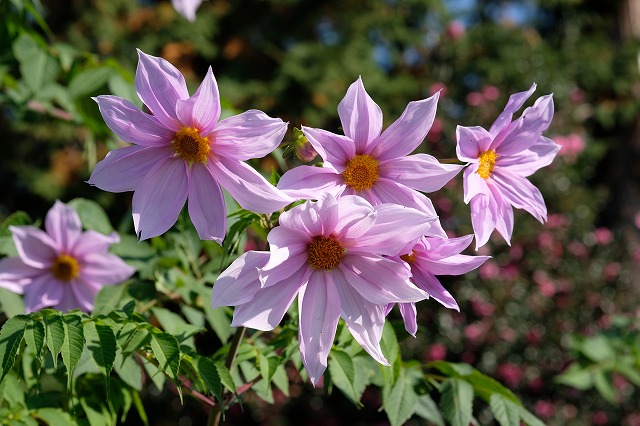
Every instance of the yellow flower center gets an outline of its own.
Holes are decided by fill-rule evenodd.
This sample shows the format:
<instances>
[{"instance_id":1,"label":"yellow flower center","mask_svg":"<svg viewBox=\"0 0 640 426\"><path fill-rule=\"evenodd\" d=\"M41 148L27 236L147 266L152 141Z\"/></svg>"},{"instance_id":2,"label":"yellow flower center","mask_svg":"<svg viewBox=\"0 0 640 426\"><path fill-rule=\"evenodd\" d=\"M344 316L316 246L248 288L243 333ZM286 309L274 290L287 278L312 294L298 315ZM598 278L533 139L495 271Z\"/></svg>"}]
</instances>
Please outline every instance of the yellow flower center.
<instances>
[{"instance_id":1,"label":"yellow flower center","mask_svg":"<svg viewBox=\"0 0 640 426\"><path fill-rule=\"evenodd\" d=\"M482 153L478 158L479 164L477 172L482 178L486 179L490 177L490 175L494 169L496 160L497 160L498 156L494 150L489 150Z\"/></svg>"},{"instance_id":2,"label":"yellow flower center","mask_svg":"<svg viewBox=\"0 0 640 426\"><path fill-rule=\"evenodd\" d=\"M368 155L357 155L349 161L344 172L342 173L345 183L356 191L360 191L371 188L379 178L378 161Z\"/></svg>"},{"instance_id":3,"label":"yellow flower center","mask_svg":"<svg viewBox=\"0 0 640 426\"><path fill-rule=\"evenodd\" d=\"M54 261L51 267L51 272L54 277L62 281L68 282L75 278L79 275L79 264L75 258L66 254L60 254Z\"/></svg>"},{"instance_id":4,"label":"yellow flower center","mask_svg":"<svg viewBox=\"0 0 640 426\"><path fill-rule=\"evenodd\" d=\"M415 252L412 250L409 254L405 254L400 256L401 259L410 264L414 263L415 261Z\"/></svg>"},{"instance_id":5,"label":"yellow flower center","mask_svg":"<svg viewBox=\"0 0 640 426\"><path fill-rule=\"evenodd\" d=\"M330 237L319 237L314 237L314 238L307 248L307 263L314 269L321 269L330 270L337 266L345 255L346 251L339 242Z\"/></svg>"},{"instance_id":6,"label":"yellow flower center","mask_svg":"<svg viewBox=\"0 0 640 426\"><path fill-rule=\"evenodd\" d=\"M189 163L202 162L206 162L210 149L209 138L200 136L197 129L189 127L184 127L175 133L175 138L172 142L173 147L176 155L182 158Z\"/></svg>"}]
</instances>

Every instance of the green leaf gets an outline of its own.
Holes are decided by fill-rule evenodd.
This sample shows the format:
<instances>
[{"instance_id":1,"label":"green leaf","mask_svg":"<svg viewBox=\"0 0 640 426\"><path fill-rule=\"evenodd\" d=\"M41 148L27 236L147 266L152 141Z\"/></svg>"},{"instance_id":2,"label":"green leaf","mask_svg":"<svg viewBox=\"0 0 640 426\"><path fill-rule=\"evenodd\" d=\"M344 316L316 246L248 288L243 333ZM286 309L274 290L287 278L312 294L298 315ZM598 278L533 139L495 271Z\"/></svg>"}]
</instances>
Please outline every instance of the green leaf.
<instances>
[{"instance_id":1,"label":"green leaf","mask_svg":"<svg viewBox=\"0 0 640 426\"><path fill-rule=\"evenodd\" d=\"M28 214L22 211L16 211L5 218L0 224L0 235L5 236L11 236L11 233L8 226L20 226L31 225L33 222Z\"/></svg>"},{"instance_id":2,"label":"green leaf","mask_svg":"<svg viewBox=\"0 0 640 426\"><path fill-rule=\"evenodd\" d=\"M206 357L198 357L195 365L200 376L203 380L208 390L217 398L222 406L222 385L219 373L214 362L210 359Z\"/></svg>"},{"instance_id":3,"label":"green leaf","mask_svg":"<svg viewBox=\"0 0 640 426\"><path fill-rule=\"evenodd\" d=\"M63 363L67 369L67 387L71 388L72 374L82 354L84 346L84 333L81 318L77 315L70 314L64 317L63 325L64 329L64 339L61 352L62 352Z\"/></svg>"},{"instance_id":4,"label":"green leaf","mask_svg":"<svg viewBox=\"0 0 640 426\"><path fill-rule=\"evenodd\" d=\"M207 304L204 308L205 315L210 325L222 343L226 343L233 333L230 326L231 322L231 318L227 313L227 307L219 307L214 309L210 308ZM211 300L210 292L207 300Z\"/></svg>"},{"instance_id":5,"label":"green leaf","mask_svg":"<svg viewBox=\"0 0 640 426\"><path fill-rule=\"evenodd\" d=\"M122 353L118 352L114 364L114 369L123 381L134 389L139 391L142 390L142 380L143 378L142 369L136 361L134 357L123 357Z\"/></svg>"},{"instance_id":6,"label":"green leaf","mask_svg":"<svg viewBox=\"0 0 640 426\"><path fill-rule=\"evenodd\" d=\"M419 416L436 425L437 426L445 426L444 420L436 404L431 397L427 394L418 397L415 414Z\"/></svg>"},{"instance_id":7,"label":"green leaf","mask_svg":"<svg viewBox=\"0 0 640 426\"><path fill-rule=\"evenodd\" d=\"M580 352L590 359L595 362L602 362L614 358L616 353L609 340L604 335L599 335L586 339L580 346Z\"/></svg>"},{"instance_id":8,"label":"green leaf","mask_svg":"<svg viewBox=\"0 0 640 426\"><path fill-rule=\"evenodd\" d=\"M573 387L579 390L585 390L591 388L593 385L593 378L591 372L583 368L577 363L572 363L566 371L554 378L554 381L558 383Z\"/></svg>"},{"instance_id":9,"label":"green leaf","mask_svg":"<svg viewBox=\"0 0 640 426\"><path fill-rule=\"evenodd\" d=\"M122 354L125 358L138 349L149 342L150 338L150 334L149 331L143 328L138 328L138 324L128 323L119 331L118 338L119 345L122 349Z\"/></svg>"},{"instance_id":10,"label":"green leaf","mask_svg":"<svg viewBox=\"0 0 640 426\"><path fill-rule=\"evenodd\" d=\"M440 390L442 394L440 402L440 406L443 412L445 419L453 426L468 426L472 417L473 391L472 385L465 381L457 378L449 378L443 382Z\"/></svg>"},{"instance_id":11,"label":"green leaf","mask_svg":"<svg viewBox=\"0 0 640 426\"><path fill-rule=\"evenodd\" d=\"M98 68L87 69L75 75L69 84L68 90L71 97L76 98L89 95L93 93L106 83L110 76L116 72L111 67L100 67Z\"/></svg>"},{"instance_id":12,"label":"green leaf","mask_svg":"<svg viewBox=\"0 0 640 426\"><path fill-rule=\"evenodd\" d=\"M52 426L68 426L77 424L72 418L69 414L59 409L54 408L45 407L33 411L33 416L38 419L42 421L47 425Z\"/></svg>"},{"instance_id":13,"label":"green leaf","mask_svg":"<svg viewBox=\"0 0 640 426\"><path fill-rule=\"evenodd\" d=\"M166 380L166 376L156 365L149 361L144 358L141 358L144 367L147 372L148 376L150 377L157 389L161 392L163 391Z\"/></svg>"},{"instance_id":14,"label":"green leaf","mask_svg":"<svg viewBox=\"0 0 640 426\"><path fill-rule=\"evenodd\" d=\"M103 208L97 203L87 199L77 198L70 201L68 205L74 209L78 214L84 227L87 229L96 231L103 234L108 234L113 231L113 227L112 227L108 217Z\"/></svg>"},{"instance_id":15,"label":"green leaf","mask_svg":"<svg viewBox=\"0 0 640 426\"><path fill-rule=\"evenodd\" d=\"M353 360L346 352L338 348L333 348L330 353L328 366L332 381L344 394L356 404L359 404L359 396L356 391L354 386L355 376Z\"/></svg>"},{"instance_id":16,"label":"green leaf","mask_svg":"<svg viewBox=\"0 0 640 426\"><path fill-rule=\"evenodd\" d=\"M84 324L84 334L86 341L87 348L90 353L100 372L104 377L106 389L108 395L110 383L109 376L112 369L116 354L116 340L112 328L106 325L89 321Z\"/></svg>"},{"instance_id":17,"label":"green leaf","mask_svg":"<svg viewBox=\"0 0 640 426\"><path fill-rule=\"evenodd\" d=\"M112 285L107 286L103 286L97 294L95 298L93 312L94 316L103 315L107 315L117 307L118 307L126 289L126 285Z\"/></svg>"},{"instance_id":18,"label":"green leaf","mask_svg":"<svg viewBox=\"0 0 640 426\"><path fill-rule=\"evenodd\" d=\"M59 66L56 60L49 55L33 38L24 33L13 43L13 48L14 54L19 63L23 80L34 95L37 95L39 90L55 80L59 71Z\"/></svg>"},{"instance_id":19,"label":"green leaf","mask_svg":"<svg viewBox=\"0 0 640 426\"><path fill-rule=\"evenodd\" d=\"M7 320L0 331L0 382L2 382L6 375L12 368L14 364L17 352L23 339L25 329L30 317L23 315L19 315Z\"/></svg>"},{"instance_id":20,"label":"green leaf","mask_svg":"<svg viewBox=\"0 0 640 426\"><path fill-rule=\"evenodd\" d=\"M214 362L219 375L221 383L229 390L233 393L237 394L235 383L228 369L222 362L218 361L219 362Z\"/></svg>"},{"instance_id":21,"label":"green leaf","mask_svg":"<svg viewBox=\"0 0 640 426\"><path fill-rule=\"evenodd\" d=\"M44 326L41 321L31 319L26 326L25 331L24 338L27 345L31 350L34 354L37 359L42 360L42 350L44 346L45 333Z\"/></svg>"},{"instance_id":22,"label":"green leaf","mask_svg":"<svg viewBox=\"0 0 640 426\"><path fill-rule=\"evenodd\" d=\"M468 364L464 363L455 363L444 361L432 361L425 366L428 368L436 368L444 374L449 377L462 377L467 376L472 374L474 370L473 367Z\"/></svg>"},{"instance_id":23,"label":"green leaf","mask_svg":"<svg viewBox=\"0 0 640 426\"><path fill-rule=\"evenodd\" d=\"M521 405L519 399L507 388L492 378L479 372L478 370L474 369L470 374L462 376L473 386L475 394L482 398L485 402L490 403L491 398L494 394L498 394L518 405Z\"/></svg>"},{"instance_id":24,"label":"green leaf","mask_svg":"<svg viewBox=\"0 0 640 426\"><path fill-rule=\"evenodd\" d=\"M138 392L134 391L132 394L133 403L140 418L144 424L146 426L150 423L148 423L148 418L145 411L144 406Z\"/></svg>"},{"instance_id":25,"label":"green leaf","mask_svg":"<svg viewBox=\"0 0 640 426\"><path fill-rule=\"evenodd\" d=\"M180 364L180 351L178 343L175 337L170 334L162 332L153 332L151 335L151 340L150 344L155 357L158 361L160 369L168 375L176 385L181 399L182 399L182 395L178 376Z\"/></svg>"},{"instance_id":26,"label":"green leaf","mask_svg":"<svg viewBox=\"0 0 640 426\"><path fill-rule=\"evenodd\" d=\"M593 380L595 387L598 392L604 399L610 403L615 404L617 397L615 389L613 387L611 377L609 374L601 369L594 371Z\"/></svg>"},{"instance_id":27,"label":"green leaf","mask_svg":"<svg viewBox=\"0 0 640 426\"><path fill-rule=\"evenodd\" d=\"M418 397L414 390L411 382L407 377L403 368L400 372L395 383L392 387L386 386L383 392L383 405L392 426L401 425L415 413L418 401Z\"/></svg>"},{"instance_id":28,"label":"green leaf","mask_svg":"<svg viewBox=\"0 0 640 426\"><path fill-rule=\"evenodd\" d=\"M180 343L197 333L205 331L205 328L189 324L180 316L166 309L154 307L152 311L162 326L165 331L173 335L178 341Z\"/></svg>"},{"instance_id":29,"label":"green leaf","mask_svg":"<svg viewBox=\"0 0 640 426\"><path fill-rule=\"evenodd\" d=\"M2 306L2 310L8 318L21 314L24 314L26 311L23 300L22 296L0 287L0 305ZM10 242L13 248L13 241Z\"/></svg>"},{"instance_id":30,"label":"green leaf","mask_svg":"<svg viewBox=\"0 0 640 426\"><path fill-rule=\"evenodd\" d=\"M47 314L45 314L44 319L46 331L46 340L47 346L51 352L54 365L57 369L57 364L58 356L62 348L64 340L64 329L62 317L55 311L49 310Z\"/></svg>"},{"instance_id":31,"label":"green leaf","mask_svg":"<svg viewBox=\"0 0 640 426\"><path fill-rule=\"evenodd\" d=\"M267 383L270 383L277 367L279 365L279 361L277 357L268 357L261 353L258 356L258 364L261 375Z\"/></svg>"},{"instance_id":32,"label":"green leaf","mask_svg":"<svg viewBox=\"0 0 640 426\"><path fill-rule=\"evenodd\" d=\"M384 325L380 346L384 355L392 366L394 365L399 358L401 358L400 349L395 332L391 323L387 321Z\"/></svg>"},{"instance_id":33,"label":"green leaf","mask_svg":"<svg viewBox=\"0 0 640 426\"><path fill-rule=\"evenodd\" d=\"M520 426L520 415L516 406L504 399L505 398L498 394L493 394L490 399L490 408L495 418L501 426Z\"/></svg>"}]
</instances>

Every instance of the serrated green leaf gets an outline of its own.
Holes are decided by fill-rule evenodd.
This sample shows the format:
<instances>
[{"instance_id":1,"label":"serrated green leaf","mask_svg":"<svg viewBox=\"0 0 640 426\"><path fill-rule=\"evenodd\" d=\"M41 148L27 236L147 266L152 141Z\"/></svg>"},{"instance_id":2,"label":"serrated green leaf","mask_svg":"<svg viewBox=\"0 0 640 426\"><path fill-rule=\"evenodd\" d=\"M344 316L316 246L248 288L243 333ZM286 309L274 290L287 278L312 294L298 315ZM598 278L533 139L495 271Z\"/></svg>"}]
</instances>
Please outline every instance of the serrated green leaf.
<instances>
[{"instance_id":1,"label":"serrated green leaf","mask_svg":"<svg viewBox=\"0 0 640 426\"><path fill-rule=\"evenodd\" d=\"M222 362L218 361L219 362L214 362L219 375L221 383L230 391L235 394L237 394L235 383L228 369Z\"/></svg>"},{"instance_id":2,"label":"serrated green leaf","mask_svg":"<svg viewBox=\"0 0 640 426\"><path fill-rule=\"evenodd\" d=\"M116 340L113 331L109 326L102 324L97 324L92 321L84 323L84 336L86 341L86 345L94 361L100 372L104 377L106 389L108 395L110 383L109 376L112 369L116 354Z\"/></svg>"},{"instance_id":3,"label":"serrated green leaf","mask_svg":"<svg viewBox=\"0 0 640 426\"><path fill-rule=\"evenodd\" d=\"M123 357L122 353L118 351L114 364L114 369L123 381L134 389L138 390L142 390L142 384L143 374L142 369L136 361L134 357Z\"/></svg>"},{"instance_id":4,"label":"serrated green leaf","mask_svg":"<svg viewBox=\"0 0 640 426\"><path fill-rule=\"evenodd\" d=\"M62 348L64 337L64 330L63 321L60 315L56 311L51 311L44 316L44 320L46 331L46 343L49 350L51 352L54 365L57 369L57 364L58 356Z\"/></svg>"},{"instance_id":5,"label":"serrated green leaf","mask_svg":"<svg viewBox=\"0 0 640 426\"><path fill-rule=\"evenodd\" d=\"M166 376L156 365L144 358L141 358L144 367L148 375L151 379L158 390L163 391L166 380Z\"/></svg>"},{"instance_id":6,"label":"serrated green leaf","mask_svg":"<svg viewBox=\"0 0 640 426\"><path fill-rule=\"evenodd\" d=\"M184 341L195 334L205 330L205 328L189 324L180 316L166 309L153 307L152 311L166 332L174 336L177 340L180 343Z\"/></svg>"},{"instance_id":7,"label":"serrated green leaf","mask_svg":"<svg viewBox=\"0 0 640 426\"><path fill-rule=\"evenodd\" d=\"M26 326L29 321L29 317L25 315L19 315L7 320L0 331L0 382L2 382L5 377L14 365L17 352L22 342Z\"/></svg>"},{"instance_id":8,"label":"serrated green leaf","mask_svg":"<svg viewBox=\"0 0 640 426\"><path fill-rule=\"evenodd\" d=\"M332 381L344 394L356 404L359 404L359 396L356 391L354 386L355 376L354 366L352 358L344 351L338 348L333 348L330 353L328 366Z\"/></svg>"},{"instance_id":9,"label":"serrated green leaf","mask_svg":"<svg viewBox=\"0 0 640 426\"><path fill-rule=\"evenodd\" d=\"M149 343L150 339L150 335L149 331L143 328L137 328L137 324L127 323L121 330L118 336L119 345L122 349L122 354L125 358L143 346ZM134 330L129 330L133 326Z\"/></svg>"},{"instance_id":10,"label":"serrated green leaf","mask_svg":"<svg viewBox=\"0 0 640 426\"><path fill-rule=\"evenodd\" d=\"M107 315L117 307L119 306L126 289L126 285L115 285L111 286L103 286L97 294L94 301L93 313L95 316L102 315Z\"/></svg>"},{"instance_id":11,"label":"serrated green leaf","mask_svg":"<svg viewBox=\"0 0 640 426\"><path fill-rule=\"evenodd\" d=\"M108 234L113 231L113 227L112 227L108 217L103 208L97 203L91 200L81 198L77 198L70 201L68 205L75 210L78 214L84 227L87 229L96 231L103 234Z\"/></svg>"},{"instance_id":12,"label":"serrated green leaf","mask_svg":"<svg viewBox=\"0 0 640 426\"><path fill-rule=\"evenodd\" d=\"M490 408L497 422L502 426L520 426L520 415L518 410L502 396L498 394L493 394L490 399Z\"/></svg>"},{"instance_id":13,"label":"serrated green leaf","mask_svg":"<svg viewBox=\"0 0 640 426\"><path fill-rule=\"evenodd\" d=\"M33 416L38 419L42 421L49 426L69 426L77 424L69 414L59 409L54 408L45 407L33 411Z\"/></svg>"},{"instance_id":14,"label":"serrated green leaf","mask_svg":"<svg viewBox=\"0 0 640 426\"><path fill-rule=\"evenodd\" d=\"M465 381L457 378L450 378L442 382L440 406L446 420L453 426L468 426L472 417L473 395L473 389L472 385Z\"/></svg>"},{"instance_id":15,"label":"serrated green leaf","mask_svg":"<svg viewBox=\"0 0 640 426\"><path fill-rule=\"evenodd\" d=\"M267 383L270 383L277 367L279 362L277 357L268 357L260 353L258 356L258 361L260 373Z\"/></svg>"},{"instance_id":16,"label":"serrated green leaf","mask_svg":"<svg viewBox=\"0 0 640 426\"><path fill-rule=\"evenodd\" d=\"M542 421L530 412L521 406L516 406L516 409L518 409L522 421L528 426L545 426L544 422ZM507 403L511 403L508 400Z\"/></svg>"},{"instance_id":17,"label":"serrated green leaf","mask_svg":"<svg viewBox=\"0 0 640 426\"><path fill-rule=\"evenodd\" d=\"M394 385L385 387L385 391L383 391L383 405L386 413L392 426L401 425L415 413L418 401L418 397L414 390L411 382L402 369Z\"/></svg>"},{"instance_id":18,"label":"serrated green leaf","mask_svg":"<svg viewBox=\"0 0 640 426\"><path fill-rule=\"evenodd\" d=\"M437 426L445 426L444 420L436 404L431 397L427 394L418 397L415 414L419 416L436 425Z\"/></svg>"},{"instance_id":19,"label":"serrated green leaf","mask_svg":"<svg viewBox=\"0 0 640 426\"><path fill-rule=\"evenodd\" d=\"M461 376L473 386L475 394L482 398L485 402L489 403L493 394L498 394L511 401L516 404L521 405L519 399L507 388L492 378L481 373L478 370L474 369L471 373L467 375Z\"/></svg>"},{"instance_id":20,"label":"serrated green leaf","mask_svg":"<svg viewBox=\"0 0 640 426\"><path fill-rule=\"evenodd\" d=\"M208 322L222 343L226 343L232 335L232 328L230 327L231 319L227 313L227 307L211 308L208 305L203 308ZM211 300L210 292L207 300Z\"/></svg>"},{"instance_id":21,"label":"serrated green leaf","mask_svg":"<svg viewBox=\"0 0 640 426\"><path fill-rule=\"evenodd\" d=\"M290 397L289 386L289 379L283 364L280 364L276 369L272 378L274 384L286 397Z\"/></svg>"},{"instance_id":22,"label":"serrated green leaf","mask_svg":"<svg viewBox=\"0 0 640 426\"><path fill-rule=\"evenodd\" d=\"M150 343L154 356L159 364L159 368L169 376L176 385L181 399L182 396L178 374L179 374L180 360L180 351L178 343L175 337L170 334L162 332L151 333L151 339Z\"/></svg>"},{"instance_id":23,"label":"serrated green leaf","mask_svg":"<svg viewBox=\"0 0 640 426\"><path fill-rule=\"evenodd\" d=\"M76 98L89 95L93 93L106 83L109 78L115 71L109 67L101 67L97 68L87 69L82 71L73 77L69 84L68 89L70 95L74 98Z\"/></svg>"},{"instance_id":24,"label":"serrated green leaf","mask_svg":"<svg viewBox=\"0 0 640 426\"><path fill-rule=\"evenodd\" d=\"M41 321L31 319L27 324L25 330L24 338L27 345L31 350L34 354L34 355L38 360L42 361L42 350L44 346L45 335L45 331L44 326Z\"/></svg>"},{"instance_id":25,"label":"serrated green leaf","mask_svg":"<svg viewBox=\"0 0 640 426\"><path fill-rule=\"evenodd\" d=\"M207 388L217 399L222 406L222 383L215 364L212 360L206 357L198 357L195 363L198 373L203 380Z\"/></svg>"},{"instance_id":26,"label":"serrated green leaf","mask_svg":"<svg viewBox=\"0 0 640 426\"><path fill-rule=\"evenodd\" d=\"M71 388L72 374L82 354L84 346L84 332L81 319L79 316L71 314L64 316L63 324L64 330L64 339L61 351L64 365L67 369L67 375L68 379L66 387Z\"/></svg>"}]
</instances>

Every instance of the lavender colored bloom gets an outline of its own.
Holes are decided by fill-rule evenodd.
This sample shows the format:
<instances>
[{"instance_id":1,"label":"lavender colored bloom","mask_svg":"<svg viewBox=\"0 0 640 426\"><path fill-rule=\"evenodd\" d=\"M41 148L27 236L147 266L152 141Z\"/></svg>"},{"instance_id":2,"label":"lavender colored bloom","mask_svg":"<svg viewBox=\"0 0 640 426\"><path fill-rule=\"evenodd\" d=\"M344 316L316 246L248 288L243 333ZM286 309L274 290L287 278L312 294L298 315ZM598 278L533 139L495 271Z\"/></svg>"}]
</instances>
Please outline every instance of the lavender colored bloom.
<instances>
[{"instance_id":1,"label":"lavender colored bloom","mask_svg":"<svg viewBox=\"0 0 640 426\"><path fill-rule=\"evenodd\" d=\"M195 94L190 97L183 77L175 67L165 60L139 51L139 60L135 81L138 96L154 115L143 113L127 100L113 96L99 96L95 98L106 124L122 139L135 145L111 151L95 168L88 182L104 190L114 192L134 191L132 210L135 230L140 239L146 239L164 233L174 224L188 197L188 212L200 238L222 242L226 232L226 207L221 188L225 188L243 208L259 213L270 213L292 202L291 198L269 184L267 180L243 161L248 159L262 157L273 151L281 141L287 129L287 124L258 110L252 110L218 121L221 111L218 89L211 67Z\"/></svg>"},{"instance_id":2,"label":"lavender colored bloom","mask_svg":"<svg viewBox=\"0 0 640 426\"><path fill-rule=\"evenodd\" d=\"M424 211L435 216L433 204L427 197L418 191L433 192L441 188L465 166L440 164L434 157L426 154L408 155L418 147L427 134L434 120L439 93L420 101L410 102L401 116L382 133L382 112L378 105L369 97L360 78L350 86L338 109L345 136L339 135L320 129L302 127L304 134L323 160L323 167L300 166L285 172L277 186L291 196L303 198L316 198L320 192L331 192L334 196L349 195L359 195L374 205L385 203L395 203ZM437 222L432 229L442 236L447 236Z\"/></svg>"},{"instance_id":3,"label":"lavender colored bloom","mask_svg":"<svg viewBox=\"0 0 640 426\"><path fill-rule=\"evenodd\" d=\"M196 12L203 0L172 0L172 4L175 9L188 20L193 22L196 18Z\"/></svg>"},{"instance_id":4,"label":"lavender colored bloom","mask_svg":"<svg viewBox=\"0 0 640 426\"><path fill-rule=\"evenodd\" d=\"M327 367L327 358L334 339L339 318L343 318L353 336L373 358L382 364L389 365L380 348L380 343L385 317L384 307L389 303L407 303L424 299L428 295L410 282L411 275L409 267L403 262L383 257L398 255L403 247L424 235L436 218L414 209L392 204L384 204L374 207L359 196L345 196L336 200L332 194L324 193L317 202L308 202L280 215L280 225L269 233L270 252L248 252L240 257L220 275L213 288L213 306L236 306L232 326L244 326L262 330L270 330L276 327L297 295L299 312L299 342L303 362L312 382L316 384Z\"/></svg>"},{"instance_id":5,"label":"lavender colored bloom","mask_svg":"<svg viewBox=\"0 0 640 426\"><path fill-rule=\"evenodd\" d=\"M85 311L91 311L96 293L104 286L116 284L128 279L135 271L134 267L128 266L122 259L108 252L109 245L120 242L117 234L104 235L91 230L83 232L80 220L76 212L62 202L57 201L47 214L45 221L46 232L32 226L14 226L10 227L15 245L19 255L15 257L7 257L0 260L0 287L23 295L27 312L36 311L45 307L53 307L60 310L81 309Z\"/></svg>"},{"instance_id":6,"label":"lavender colored bloom","mask_svg":"<svg viewBox=\"0 0 640 426\"><path fill-rule=\"evenodd\" d=\"M547 211L542 195L526 178L553 161L560 147L551 140L541 135L549 126L553 116L554 109L552 95L543 96L537 99L533 106L525 109L521 117L512 122L512 115L520 109L536 88L534 83L528 91L512 94L505 108L488 131L481 127L469 127L457 126L457 155L460 160L470 163L464 173L464 202L470 203L472 223L476 239L476 249L486 244L493 229L497 230L509 244L513 229L513 207L526 210L542 223L547 219Z\"/></svg>"},{"instance_id":7,"label":"lavender colored bloom","mask_svg":"<svg viewBox=\"0 0 640 426\"><path fill-rule=\"evenodd\" d=\"M458 305L454 298L441 284L436 275L462 275L481 266L491 256L472 256L459 254L470 245L474 235L469 235L457 238L422 237L419 241L404 248L396 259L404 261L410 266L412 275L411 281L417 286L443 305L448 308L459 311ZM416 308L415 303L399 303L398 305L407 331L414 336L417 331ZM387 313L391 310L394 304L388 304Z\"/></svg>"}]
</instances>

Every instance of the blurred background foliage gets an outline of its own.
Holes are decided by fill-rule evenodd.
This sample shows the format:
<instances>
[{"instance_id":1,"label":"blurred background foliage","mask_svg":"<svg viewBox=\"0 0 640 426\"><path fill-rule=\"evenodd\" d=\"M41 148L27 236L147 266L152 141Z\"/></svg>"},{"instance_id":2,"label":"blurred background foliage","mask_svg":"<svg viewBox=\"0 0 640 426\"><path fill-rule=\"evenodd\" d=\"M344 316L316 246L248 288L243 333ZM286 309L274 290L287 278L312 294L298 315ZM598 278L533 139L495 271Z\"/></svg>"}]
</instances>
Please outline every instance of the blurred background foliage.
<instances>
[{"instance_id":1,"label":"blurred background foliage","mask_svg":"<svg viewBox=\"0 0 640 426\"><path fill-rule=\"evenodd\" d=\"M204 1L192 23L179 16L168 1L138 0L0 0L0 183L0 219L19 209L41 219L55 198L65 201L79 196L99 202L122 232L130 230L130 194L109 194L84 184L94 166L110 149L125 145L106 128L91 95L114 94L139 103L132 85L137 59L135 48L167 59L183 72L193 92L210 64L217 78L227 112L257 108L290 122L290 128L306 125L341 133L336 107L351 83L361 75L368 92L384 111L385 126L397 118L408 103L441 91L437 119L420 150L442 159L455 159L455 125L489 127L511 94L538 83L537 95L554 92L556 115L547 135L563 146L554 164L531 177L547 199L549 222L543 227L523 211L518 213L511 247L497 238L479 252L494 257L477 272L443 281L461 305L461 313L451 312L431 300L418 304L420 329L415 340L404 333L396 311L390 314L406 358L467 362L511 388L533 412L549 424L640 425L640 340L638 332L640 311L640 92L639 65L640 6L638 0L446 0ZM274 407L248 395L243 406L230 410L228 420L240 424L286 424L293 419L305 424L333 424L384 421L376 411L381 396L366 390L360 411L335 392L330 397L299 382L291 388L292 401L276 393ZM432 197L446 230L455 236L472 233L468 208L462 201L461 177ZM174 410L187 416L191 406L176 406L177 396L146 395L159 406L146 412L161 419L169 397ZM285 161L272 156L253 162L264 173L302 163L291 155ZM478 422L490 422L491 415L479 413Z\"/></svg>"}]
</instances>

